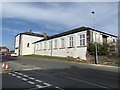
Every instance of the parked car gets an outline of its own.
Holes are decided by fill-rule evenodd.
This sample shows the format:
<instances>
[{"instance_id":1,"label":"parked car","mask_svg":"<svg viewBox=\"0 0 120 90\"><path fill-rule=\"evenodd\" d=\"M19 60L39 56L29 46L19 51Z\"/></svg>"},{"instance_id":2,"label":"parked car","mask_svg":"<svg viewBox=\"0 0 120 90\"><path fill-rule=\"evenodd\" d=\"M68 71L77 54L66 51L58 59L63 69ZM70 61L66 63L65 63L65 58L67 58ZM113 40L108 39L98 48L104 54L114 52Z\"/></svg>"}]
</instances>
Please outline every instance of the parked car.
<instances>
[{"instance_id":1,"label":"parked car","mask_svg":"<svg viewBox=\"0 0 120 90\"><path fill-rule=\"evenodd\" d=\"M15 53L12 53L11 56L15 56L13 57L19 56Z\"/></svg>"},{"instance_id":2,"label":"parked car","mask_svg":"<svg viewBox=\"0 0 120 90\"><path fill-rule=\"evenodd\" d=\"M6 53L5 56L11 56L11 54L10 53Z\"/></svg>"}]
</instances>

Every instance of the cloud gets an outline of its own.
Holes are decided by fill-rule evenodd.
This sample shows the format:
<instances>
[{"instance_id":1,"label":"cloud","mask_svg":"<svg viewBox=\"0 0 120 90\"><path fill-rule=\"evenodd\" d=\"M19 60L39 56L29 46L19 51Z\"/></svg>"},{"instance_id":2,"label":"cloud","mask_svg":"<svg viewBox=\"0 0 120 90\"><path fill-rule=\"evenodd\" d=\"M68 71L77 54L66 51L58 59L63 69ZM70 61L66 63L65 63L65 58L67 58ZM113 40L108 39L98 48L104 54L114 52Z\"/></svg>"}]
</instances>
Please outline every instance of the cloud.
<instances>
[{"instance_id":1,"label":"cloud","mask_svg":"<svg viewBox=\"0 0 120 90\"><path fill-rule=\"evenodd\" d=\"M120 0L2 0L2 2L118 2Z\"/></svg>"},{"instance_id":2,"label":"cloud","mask_svg":"<svg viewBox=\"0 0 120 90\"><path fill-rule=\"evenodd\" d=\"M23 20L27 20L32 22L36 22L39 23L43 21L56 24L64 25L70 29L70 28L74 28L82 26L86 26L95 27L95 25L101 24L105 28L110 27L108 23L109 23L109 20L115 22L116 22L117 19L118 18L113 16L117 15L117 3L108 3L104 2L98 3L99 2L93 3L91 2L87 3L81 2L79 3L37 3L39 5L34 5L35 3L3 3L3 9L2 7L3 13L3 17L1 18L18 18ZM96 21L94 25L93 21L93 17L91 13L91 11L95 11L95 15ZM116 27L118 26L116 25L115 25ZM52 25L51 28L53 28ZM99 25L98 27L100 27Z\"/></svg>"},{"instance_id":3,"label":"cloud","mask_svg":"<svg viewBox=\"0 0 120 90\"><path fill-rule=\"evenodd\" d=\"M23 31L21 31L16 29L8 28L2 28L2 32L8 32L13 35L15 35L21 32Z\"/></svg>"},{"instance_id":4,"label":"cloud","mask_svg":"<svg viewBox=\"0 0 120 90\"><path fill-rule=\"evenodd\" d=\"M96 15L98 15L95 17L99 17L101 18L97 21L99 22L99 20L102 20L100 21L107 19L105 18L112 16L110 15L117 12L110 12L113 11L115 9L112 5L108 4L109 5L102 3L101 4L97 3L96 5L93 5L93 3L87 4L89 3L83 4L85 3L76 3L72 5L74 6L70 6L66 8L66 6L59 5L59 3L54 3L56 4L52 3L51 5L52 6L48 8L36 7L30 6L26 4L26 5L18 3L4 3L3 6L3 18L17 18L26 19L32 21L40 21L42 20L61 24L61 23L66 25L89 24L90 21L91 23L92 16L91 18L90 12L94 9L96 11ZM100 9L100 6L102 5L104 9ZM101 15L103 17L100 17ZM86 5L87 7L84 6Z\"/></svg>"}]
</instances>

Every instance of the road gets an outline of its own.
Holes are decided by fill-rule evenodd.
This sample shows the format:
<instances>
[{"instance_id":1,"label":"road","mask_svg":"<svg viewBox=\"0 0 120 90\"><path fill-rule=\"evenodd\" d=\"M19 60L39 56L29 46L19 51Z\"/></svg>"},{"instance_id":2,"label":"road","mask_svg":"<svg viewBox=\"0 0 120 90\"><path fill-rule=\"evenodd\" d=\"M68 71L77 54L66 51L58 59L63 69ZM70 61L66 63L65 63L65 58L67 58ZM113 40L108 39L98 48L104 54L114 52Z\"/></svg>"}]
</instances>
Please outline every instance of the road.
<instances>
[{"instance_id":1,"label":"road","mask_svg":"<svg viewBox=\"0 0 120 90\"><path fill-rule=\"evenodd\" d=\"M10 70L11 71L4 72L2 75L2 79L3 83L2 84L3 90L6 88L21 88L21 90L36 90L40 88L45 88L43 89L50 88L56 88L56 90L64 90L67 88L100 88L110 90L114 90L112 89L118 88L118 68L112 67L100 66L84 64L81 64L69 62L54 60L48 60L40 59L28 58L18 57L10 58L3 57L3 61L7 62L9 66Z\"/></svg>"}]
</instances>

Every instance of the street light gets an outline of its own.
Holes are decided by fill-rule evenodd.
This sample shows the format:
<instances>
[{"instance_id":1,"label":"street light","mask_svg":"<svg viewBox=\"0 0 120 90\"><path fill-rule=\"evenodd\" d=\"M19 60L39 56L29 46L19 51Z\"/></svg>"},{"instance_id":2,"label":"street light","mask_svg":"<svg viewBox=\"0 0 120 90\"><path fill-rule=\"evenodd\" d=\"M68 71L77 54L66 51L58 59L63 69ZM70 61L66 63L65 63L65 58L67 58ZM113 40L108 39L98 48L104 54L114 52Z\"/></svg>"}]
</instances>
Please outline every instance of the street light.
<instances>
[{"instance_id":1,"label":"street light","mask_svg":"<svg viewBox=\"0 0 120 90\"><path fill-rule=\"evenodd\" d=\"M98 64L98 56L97 49L97 45L96 34L96 30L95 32L95 64ZM95 15L94 17L95 12L94 11L90 12L93 14L93 20L95 26Z\"/></svg>"}]
</instances>

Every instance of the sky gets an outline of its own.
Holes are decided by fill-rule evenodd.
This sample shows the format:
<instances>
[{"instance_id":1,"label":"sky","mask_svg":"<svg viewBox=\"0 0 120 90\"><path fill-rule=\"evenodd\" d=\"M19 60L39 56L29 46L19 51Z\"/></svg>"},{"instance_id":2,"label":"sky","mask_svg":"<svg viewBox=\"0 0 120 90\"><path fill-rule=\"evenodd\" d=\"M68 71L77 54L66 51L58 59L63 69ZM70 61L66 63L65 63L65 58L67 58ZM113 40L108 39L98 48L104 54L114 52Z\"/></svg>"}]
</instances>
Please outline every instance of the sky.
<instances>
[{"instance_id":1,"label":"sky","mask_svg":"<svg viewBox=\"0 0 120 90\"><path fill-rule=\"evenodd\" d=\"M0 43L0 45L2 45L6 46L11 50L15 49L14 48L14 43L15 35L17 35L19 33L29 31L27 30L32 29L33 32L43 34L45 31L49 36L56 34L70 30L80 27L82 27L82 26L94 28L100 31L106 32L114 35L118 36L118 3L116 2L31 2L9 2L8 1L0 3L0 6L2 6L2 9L0 9L1 14L0 19L2 22L2 26L1 24L0 28L2 31L2 43ZM92 15L91 11L92 13L93 10L95 13L96 14ZM95 21L94 23L94 19L95 17Z\"/></svg>"}]
</instances>

